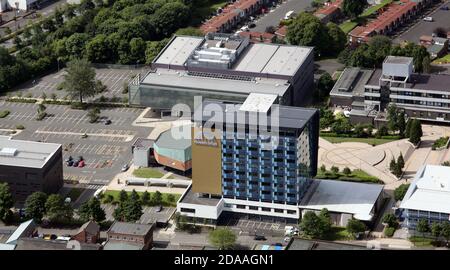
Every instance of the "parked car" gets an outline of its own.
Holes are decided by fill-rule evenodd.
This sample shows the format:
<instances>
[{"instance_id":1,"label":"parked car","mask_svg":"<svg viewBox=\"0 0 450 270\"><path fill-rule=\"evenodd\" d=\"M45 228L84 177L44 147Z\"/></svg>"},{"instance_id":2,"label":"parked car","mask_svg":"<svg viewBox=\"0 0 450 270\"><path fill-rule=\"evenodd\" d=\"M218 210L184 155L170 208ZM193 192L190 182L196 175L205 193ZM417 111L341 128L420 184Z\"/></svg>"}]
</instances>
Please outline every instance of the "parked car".
<instances>
[{"instance_id":1,"label":"parked car","mask_svg":"<svg viewBox=\"0 0 450 270\"><path fill-rule=\"evenodd\" d=\"M74 157L70 156L65 160L66 163L73 160L73 158Z\"/></svg>"},{"instance_id":2,"label":"parked car","mask_svg":"<svg viewBox=\"0 0 450 270\"><path fill-rule=\"evenodd\" d=\"M85 166L85 162L86 161L83 160L79 161L78 166L79 167L81 168Z\"/></svg>"},{"instance_id":3,"label":"parked car","mask_svg":"<svg viewBox=\"0 0 450 270\"><path fill-rule=\"evenodd\" d=\"M73 165L74 161L72 160L71 160L66 163L68 167L74 166Z\"/></svg>"},{"instance_id":4,"label":"parked car","mask_svg":"<svg viewBox=\"0 0 450 270\"><path fill-rule=\"evenodd\" d=\"M256 24L254 23L250 23L248 27L251 28L257 27L256 26Z\"/></svg>"},{"instance_id":5,"label":"parked car","mask_svg":"<svg viewBox=\"0 0 450 270\"><path fill-rule=\"evenodd\" d=\"M429 22L433 22L433 18L429 16L428 16L424 18L423 19L423 20Z\"/></svg>"},{"instance_id":6,"label":"parked car","mask_svg":"<svg viewBox=\"0 0 450 270\"><path fill-rule=\"evenodd\" d=\"M289 11L285 14L284 20L288 20L289 19L293 16L294 12L293 10Z\"/></svg>"},{"instance_id":7,"label":"parked car","mask_svg":"<svg viewBox=\"0 0 450 270\"><path fill-rule=\"evenodd\" d=\"M247 31L248 32L249 31L249 27L248 26L244 26L239 29L242 31Z\"/></svg>"},{"instance_id":8,"label":"parked car","mask_svg":"<svg viewBox=\"0 0 450 270\"><path fill-rule=\"evenodd\" d=\"M291 237L285 237L284 240L284 242L288 243L291 239Z\"/></svg>"},{"instance_id":9,"label":"parked car","mask_svg":"<svg viewBox=\"0 0 450 270\"><path fill-rule=\"evenodd\" d=\"M108 120L105 121L105 125L109 125L113 122L112 121L108 119Z\"/></svg>"},{"instance_id":10,"label":"parked car","mask_svg":"<svg viewBox=\"0 0 450 270\"><path fill-rule=\"evenodd\" d=\"M79 163L79 161L74 161L72 166L74 167L78 167Z\"/></svg>"},{"instance_id":11,"label":"parked car","mask_svg":"<svg viewBox=\"0 0 450 270\"><path fill-rule=\"evenodd\" d=\"M261 241L262 241L266 240L265 236L261 235L255 235L254 238L254 240Z\"/></svg>"},{"instance_id":12,"label":"parked car","mask_svg":"<svg viewBox=\"0 0 450 270\"><path fill-rule=\"evenodd\" d=\"M160 205L156 207L156 212L161 212L162 210L162 206Z\"/></svg>"},{"instance_id":13,"label":"parked car","mask_svg":"<svg viewBox=\"0 0 450 270\"><path fill-rule=\"evenodd\" d=\"M449 7L447 6L443 6L439 8L442 10L449 10Z\"/></svg>"},{"instance_id":14,"label":"parked car","mask_svg":"<svg viewBox=\"0 0 450 270\"><path fill-rule=\"evenodd\" d=\"M121 171L124 172L128 170L129 169L129 165L127 164L126 164L122 166Z\"/></svg>"}]
</instances>

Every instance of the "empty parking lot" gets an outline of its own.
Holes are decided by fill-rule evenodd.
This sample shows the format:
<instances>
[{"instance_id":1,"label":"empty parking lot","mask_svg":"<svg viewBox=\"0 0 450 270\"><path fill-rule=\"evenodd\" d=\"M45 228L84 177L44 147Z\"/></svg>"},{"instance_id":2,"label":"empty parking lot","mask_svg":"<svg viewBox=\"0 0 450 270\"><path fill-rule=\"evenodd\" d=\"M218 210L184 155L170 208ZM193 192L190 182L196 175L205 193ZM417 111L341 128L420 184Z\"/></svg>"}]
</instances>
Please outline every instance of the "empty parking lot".
<instances>
[{"instance_id":1,"label":"empty parking lot","mask_svg":"<svg viewBox=\"0 0 450 270\"><path fill-rule=\"evenodd\" d=\"M44 92L49 99L53 93L59 100L67 96L67 93L63 90L58 90L58 86L64 81L65 70L60 70L59 72L53 73L34 81L30 81L22 85L21 85L11 92L12 95L18 95L19 91L21 95L27 97L40 98ZM94 99L102 95L106 97L118 97L122 98L127 96L127 94L123 94L124 84L127 84L136 75L143 72L141 69L118 69L96 68L96 79L101 81L107 87L107 91L93 98Z\"/></svg>"}]
</instances>

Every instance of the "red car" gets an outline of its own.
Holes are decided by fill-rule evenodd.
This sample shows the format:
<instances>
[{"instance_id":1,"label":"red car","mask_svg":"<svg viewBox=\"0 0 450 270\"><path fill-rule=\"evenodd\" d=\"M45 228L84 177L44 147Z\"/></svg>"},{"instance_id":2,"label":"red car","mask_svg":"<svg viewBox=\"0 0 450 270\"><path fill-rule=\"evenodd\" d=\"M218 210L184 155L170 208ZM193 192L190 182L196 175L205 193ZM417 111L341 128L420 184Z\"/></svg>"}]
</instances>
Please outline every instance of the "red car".
<instances>
[{"instance_id":1,"label":"red car","mask_svg":"<svg viewBox=\"0 0 450 270\"><path fill-rule=\"evenodd\" d=\"M83 160L79 161L78 166L80 168L84 167L85 166L85 162L86 161Z\"/></svg>"}]
</instances>

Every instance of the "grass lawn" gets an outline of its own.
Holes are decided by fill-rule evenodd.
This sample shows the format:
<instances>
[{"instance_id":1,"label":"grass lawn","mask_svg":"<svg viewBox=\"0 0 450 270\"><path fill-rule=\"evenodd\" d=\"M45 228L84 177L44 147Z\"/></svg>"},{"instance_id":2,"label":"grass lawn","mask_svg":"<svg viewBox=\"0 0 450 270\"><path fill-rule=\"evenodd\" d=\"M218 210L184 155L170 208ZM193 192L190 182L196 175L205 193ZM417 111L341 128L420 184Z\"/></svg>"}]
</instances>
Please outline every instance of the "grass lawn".
<instances>
[{"instance_id":1,"label":"grass lawn","mask_svg":"<svg viewBox=\"0 0 450 270\"><path fill-rule=\"evenodd\" d=\"M10 114L10 111L8 110L3 110L5 111L0 111L0 118L4 118Z\"/></svg>"},{"instance_id":2,"label":"grass lawn","mask_svg":"<svg viewBox=\"0 0 450 270\"><path fill-rule=\"evenodd\" d=\"M136 169L132 172L135 177L144 178L160 178L165 175L161 172L155 169L149 168L138 168L140 169Z\"/></svg>"},{"instance_id":3,"label":"grass lawn","mask_svg":"<svg viewBox=\"0 0 450 270\"><path fill-rule=\"evenodd\" d=\"M441 137L435 141L432 146L433 151L434 149L444 147L447 143L449 139L449 137Z\"/></svg>"},{"instance_id":4,"label":"grass lawn","mask_svg":"<svg viewBox=\"0 0 450 270\"><path fill-rule=\"evenodd\" d=\"M359 142L366 143L372 145L378 145L394 141L399 140L397 139L392 139L364 138L343 137L334 137L320 136L324 139L332 143L352 142Z\"/></svg>"},{"instance_id":5,"label":"grass lawn","mask_svg":"<svg viewBox=\"0 0 450 270\"><path fill-rule=\"evenodd\" d=\"M165 206L172 207L176 207L176 203L179 199L181 196L181 194L165 193L161 193L162 195L162 205ZM119 195L120 191L114 190L108 190L104 192L104 196L108 195L112 195L114 199L113 201L118 202L119 200ZM168 195L171 194L175 197L175 198L173 202L172 202L168 200ZM148 192L150 193L150 197L154 196L154 193L156 192ZM143 192L137 192L140 197L142 196ZM130 197L131 193L132 192L127 192Z\"/></svg>"},{"instance_id":6,"label":"grass lawn","mask_svg":"<svg viewBox=\"0 0 450 270\"><path fill-rule=\"evenodd\" d=\"M433 64L445 64L450 63L450 54L447 54L447 55L441 58L437 59L433 61Z\"/></svg>"},{"instance_id":7,"label":"grass lawn","mask_svg":"<svg viewBox=\"0 0 450 270\"><path fill-rule=\"evenodd\" d=\"M361 15L361 17L365 17L369 16L373 14L380 9L385 6L393 2L393 0L383 0L380 4L372 6L365 10Z\"/></svg>"},{"instance_id":8,"label":"grass lawn","mask_svg":"<svg viewBox=\"0 0 450 270\"><path fill-rule=\"evenodd\" d=\"M433 247L434 239L420 236L413 236L408 239L417 247Z\"/></svg>"},{"instance_id":9,"label":"grass lawn","mask_svg":"<svg viewBox=\"0 0 450 270\"><path fill-rule=\"evenodd\" d=\"M84 189L78 188L72 188L69 192L67 196L68 197L70 198L72 202L75 202L82 193L83 193Z\"/></svg>"},{"instance_id":10,"label":"grass lawn","mask_svg":"<svg viewBox=\"0 0 450 270\"><path fill-rule=\"evenodd\" d=\"M200 23L200 20L207 17L214 12L215 12L219 9L218 8L222 7L226 5L228 1L222 0L209 0L207 5L203 7L199 7L194 10L193 15L197 16L195 17L200 19L198 23Z\"/></svg>"},{"instance_id":11,"label":"grass lawn","mask_svg":"<svg viewBox=\"0 0 450 270\"><path fill-rule=\"evenodd\" d=\"M355 28L358 24L357 22L351 21L347 21L343 23L339 25L339 26L344 33L347 34Z\"/></svg>"},{"instance_id":12,"label":"grass lawn","mask_svg":"<svg viewBox=\"0 0 450 270\"><path fill-rule=\"evenodd\" d=\"M317 179L330 179L337 180L354 182L371 183L381 183L381 181L377 178L371 175L370 175L364 171L357 169L351 172L348 176L340 172L336 174L330 171L327 171L323 172L319 169L316 176Z\"/></svg>"}]
</instances>

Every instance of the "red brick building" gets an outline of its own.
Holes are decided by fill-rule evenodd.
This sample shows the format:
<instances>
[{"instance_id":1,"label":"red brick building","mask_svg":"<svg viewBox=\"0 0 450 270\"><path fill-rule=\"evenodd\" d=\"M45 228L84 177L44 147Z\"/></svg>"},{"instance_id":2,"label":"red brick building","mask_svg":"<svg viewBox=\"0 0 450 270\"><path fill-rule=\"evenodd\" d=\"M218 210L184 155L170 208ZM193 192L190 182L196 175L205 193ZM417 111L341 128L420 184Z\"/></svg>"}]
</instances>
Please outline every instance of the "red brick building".
<instances>
[{"instance_id":1,"label":"red brick building","mask_svg":"<svg viewBox=\"0 0 450 270\"><path fill-rule=\"evenodd\" d=\"M71 237L74 240L76 240L82 243L90 243L94 244L97 243L100 237L100 227L97 223L93 221L89 221L82 225L77 233Z\"/></svg>"}]
</instances>

